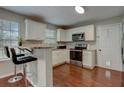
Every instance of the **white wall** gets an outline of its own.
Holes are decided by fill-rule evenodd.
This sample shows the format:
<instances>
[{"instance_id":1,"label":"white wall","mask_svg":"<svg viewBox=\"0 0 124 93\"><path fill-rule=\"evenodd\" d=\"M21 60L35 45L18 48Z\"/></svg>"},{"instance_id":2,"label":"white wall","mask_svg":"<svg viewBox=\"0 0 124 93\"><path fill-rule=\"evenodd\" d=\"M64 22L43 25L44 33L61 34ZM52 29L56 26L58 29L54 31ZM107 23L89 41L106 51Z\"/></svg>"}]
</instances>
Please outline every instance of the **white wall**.
<instances>
[{"instance_id":1,"label":"white wall","mask_svg":"<svg viewBox=\"0 0 124 93\"><path fill-rule=\"evenodd\" d=\"M14 75L14 63L13 65L12 61L8 60L2 60L4 61L0 61L0 78L6 77L7 76ZM21 66L17 66L17 72L21 72L22 71Z\"/></svg>"}]
</instances>

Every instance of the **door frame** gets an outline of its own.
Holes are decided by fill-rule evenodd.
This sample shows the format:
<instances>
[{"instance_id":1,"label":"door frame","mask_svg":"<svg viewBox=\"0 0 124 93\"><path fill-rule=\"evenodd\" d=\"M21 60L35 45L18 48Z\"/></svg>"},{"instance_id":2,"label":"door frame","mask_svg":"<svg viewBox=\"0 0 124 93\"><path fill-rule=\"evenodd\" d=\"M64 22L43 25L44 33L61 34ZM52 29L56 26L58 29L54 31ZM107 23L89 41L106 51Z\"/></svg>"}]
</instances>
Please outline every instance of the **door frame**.
<instances>
[{"instance_id":1,"label":"door frame","mask_svg":"<svg viewBox=\"0 0 124 93\"><path fill-rule=\"evenodd\" d=\"M121 32L122 34L122 23L120 21L119 23L115 23L105 24L100 24L96 26L96 46L97 58L97 62L96 66L98 66L98 62L100 61L99 54L99 50L100 46L99 43L100 45L99 41L100 42L99 40L100 36L99 32L100 34L99 29L99 27L105 27L113 25L120 25L120 35L121 33L120 37L121 36L122 39L122 35ZM121 38L121 42L122 44L122 40ZM121 47L120 48L121 50Z\"/></svg>"}]
</instances>

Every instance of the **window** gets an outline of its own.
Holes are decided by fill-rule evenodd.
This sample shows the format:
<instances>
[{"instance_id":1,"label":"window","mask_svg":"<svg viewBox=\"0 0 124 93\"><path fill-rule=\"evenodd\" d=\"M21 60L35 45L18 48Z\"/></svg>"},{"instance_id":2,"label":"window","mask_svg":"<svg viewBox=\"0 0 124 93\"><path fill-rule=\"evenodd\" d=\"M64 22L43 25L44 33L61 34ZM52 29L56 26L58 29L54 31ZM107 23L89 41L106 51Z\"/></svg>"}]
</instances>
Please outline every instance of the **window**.
<instances>
[{"instance_id":1,"label":"window","mask_svg":"<svg viewBox=\"0 0 124 93\"><path fill-rule=\"evenodd\" d=\"M13 47L17 47L18 46L18 42L19 30L19 24L16 22L11 21L3 20L0 19L0 59L6 58L4 51L4 46Z\"/></svg>"},{"instance_id":2,"label":"window","mask_svg":"<svg viewBox=\"0 0 124 93\"><path fill-rule=\"evenodd\" d=\"M56 30L46 29L45 32L45 43L52 44L56 43L57 39L57 31Z\"/></svg>"}]
</instances>

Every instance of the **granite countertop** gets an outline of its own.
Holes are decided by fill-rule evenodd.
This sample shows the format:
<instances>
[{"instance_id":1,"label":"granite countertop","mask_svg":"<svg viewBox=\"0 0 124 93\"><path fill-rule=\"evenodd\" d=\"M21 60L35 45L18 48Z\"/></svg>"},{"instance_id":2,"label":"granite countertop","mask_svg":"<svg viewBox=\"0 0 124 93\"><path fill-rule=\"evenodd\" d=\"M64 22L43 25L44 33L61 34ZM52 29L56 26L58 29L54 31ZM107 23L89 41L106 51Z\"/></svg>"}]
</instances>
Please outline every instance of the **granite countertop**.
<instances>
[{"instance_id":1,"label":"granite countertop","mask_svg":"<svg viewBox=\"0 0 124 93\"><path fill-rule=\"evenodd\" d=\"M45 49L54 48L52 47L45 46L37 45L26 45L22 46L19 46L19 48L24 48L37 49Z\"/></svg>"},{"instance_id":2,"label":"granite countertop","mask_svg":"<svg viewBox=\"0 0 124 93\"><path fill-rule=\"evenodd\" d=\"M61 49L53 48L53 51L62 50L70 50L66 48L67 49Z\"/></svg>"},{"instance_id":3,"label":"granite countertop","mask_svg":"<svg viewBox=\"0 0 124 93\"><path fill-rule=\"evenodd\" d=\"M89 50L85 49L82 51L88 51L95 52L97 50L93 49L95 50L87 49Z\"/></svg>"},{"instance_id":4,"label":"granite countertop","mask_svg":"<svg viewBox=\"0 0 124 93\"><path fill-rule=\"evenodd\" d=\"M62 49L53 48L53 51L62 50L76 50L74 48L70 48ZM96 49L84 49L81 51L96 51Z\"/></svg>"}]
</instances>

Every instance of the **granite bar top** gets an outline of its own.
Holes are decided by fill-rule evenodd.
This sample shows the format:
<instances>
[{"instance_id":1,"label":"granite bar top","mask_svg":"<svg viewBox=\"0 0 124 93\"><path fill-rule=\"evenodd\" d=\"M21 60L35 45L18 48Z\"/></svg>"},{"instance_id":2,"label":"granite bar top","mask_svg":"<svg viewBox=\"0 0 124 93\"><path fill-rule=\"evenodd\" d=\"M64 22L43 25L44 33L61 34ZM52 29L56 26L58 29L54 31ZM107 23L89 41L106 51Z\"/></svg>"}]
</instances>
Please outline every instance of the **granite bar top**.
<instances>
[{"instance_id":1,"label":"granite bar top","mask_svg":"<svg viewBox=\"0 0 124 93\"><path fill-rule=\"evenodd\" d=\"M53 48L53 51L64 50L71 50L66 48L67 49L61 49Z\"/></svg>"},{"instance_id":2,"label":"granite bar top","mask_svg":"<svg viewBox=\"0 0 124 93\"><path fill-rule=\"evenodd\" d=\"M92 50L88 49L84 49L83 51L96 51L96 49Z\"/></svg>"},{"instance_id":3,"label":"granite bar top","mask_svg":"<svg viewBox=\"0 0 124 93\"><path fill-rule=\"evenodd\" d=\"M27 48L34 49L49 49L54 47L43 46L35 45L28 45L30 46L27 45L25 46L20 46L18 47L23 49L25 48L29 49Z\"/></svg>"},{"instance_id":4,"label":"granite bar top","mask_svg":"<svg viewBox=\"0 0 124 93\"><path fill-rule=\"evenodd\" d=\"M74 48L70 48L62 49L53 48L53 51L66 50L76 50ZM96 49L90 50L92 49L84 49L81 51L96 51Z\"/></svg>"}]
</instances>

